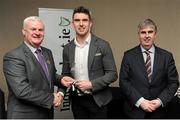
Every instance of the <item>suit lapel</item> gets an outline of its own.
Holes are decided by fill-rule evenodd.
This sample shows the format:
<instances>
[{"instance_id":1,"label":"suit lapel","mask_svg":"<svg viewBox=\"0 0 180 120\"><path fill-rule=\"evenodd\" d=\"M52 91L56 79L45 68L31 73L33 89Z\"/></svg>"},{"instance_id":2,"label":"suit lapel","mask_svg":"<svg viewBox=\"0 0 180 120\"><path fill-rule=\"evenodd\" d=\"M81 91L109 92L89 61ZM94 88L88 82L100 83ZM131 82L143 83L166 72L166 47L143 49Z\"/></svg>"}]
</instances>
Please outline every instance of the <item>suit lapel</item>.
<instances>
[{"instance_id":1,"label":"suit lapel","mask_svg":"<svg viewBox=\"0 0 180 120\"><path fill-rule=\"evenodd\" d=\"M91 37L90 48L89 46L88 60L88 69L89 71L92 64L95 54L97 50L97 48L96 43L95 45L96 40L95 36L92 35ZM76 47L74 43L74 39L70 45L69 49L69 53L70 67L73 68L75 64L75 47Z\"/></svg>"},{"instance_id":2,"label":"suit lapel","mask_svg":"<svg viewBox=\"0 0 180 120\"><path fill-rule=\"evenodd\" d=\"M90 45L89 49L88 62L88 70L90 70L93 60L97 50L97 46L95 45L96 39L92 34L91 38L92 36Z\"/></svg>"},{"instance_id":3,"label":"suit lapel","mask_svg":"<svg viewBox=\"0 0 180 120\"><path fill-rule=\"evenodd\" d=\"M158 69L158 67L161 63L161 59L160 54L157 47L155 45L155 50L154 61L153 70L152 79L152 83L154 79L155 81L155 76L153 75L157 74L155 73L159 71L157 71Z\"/></svg>"},{"instance_id":4,"label":"suit lapel","mask_svg":"<svg viewBox=\"0 0 180 120\"><path fill-rule=\"evenodd\" d=\"M69 50L69 57L70 63L70 67L72 68L76 67L74 66L75 64L75 46L76 48L74 41L74 39L70 45Z\"/></svg>"},{"instance_id":5,"label":"suit lapel","mask_svg":"<svg viewBox=\"0 0 180 120\"><path fill-rule=\"evenodd\" d=\"M48 53L45 51L46 50L41 47L43 51L42 50L43 54L43 55L45 59L45 60L48 70L49 74L49 78L45 77L48 79L48 80L51 85L51 79L50 78L52 78L51 73L50 75L51 71L50 73L51 69L51 64L50 59ZM43 72L45 75L44 71ZM41 66L41 68L42 68L42 67Z\"/></svg>"},{"instance_id":6,"label":"suit lapel","mask_svg":"<svg viewBox=\"0 0 180 120\"><path fill-rule=\"evenodd\" d=\"M27 58L27 60L31 61L33 64L32 66L37 67L36 69L40 69L39 70L41 74L44 78L44 80L45 78L48 84L49 84L48 80L39 62L34 55L30 49L23 43L23 47L24 53Z\"/></svg>"},{"instance_id":7,"label":"suit lapel","mask_svg":"<svg viewBox=\"0 0 180 120\"><path fill-rule=\"evenodd\" d=\"M40 69L42 69L38 61L34 55L29 48L28 48L25 44L23 48L26 58L27 56L27 60L31 60L34 64L34 66L36 66Z\"/></svg>"},{"instance_id":8,"label":"suit lapel","mask_svg":"<svg viewBox=\"0 0 180 120\"><path fill-rule=\"evenodd\" d=\"M158 49L155 45L155 50L154 61L153 65L154 63L153 67L152 78L152 82L151 83L155 80L155 76L153 75L157 74L155 73L159 71L157 71L158 69L159 64L160 66L161 61L160 54ZM140 45L138 49L140 50L137 50L138 58L137 57L138 61L138 62L141 68L142 68L142 72L144 72L141 74L145 75L146 79L147 79L147 83L149 83L148 80L148 76L146 70L143 56L141 50Z\"/></svg>"}]
</instances>

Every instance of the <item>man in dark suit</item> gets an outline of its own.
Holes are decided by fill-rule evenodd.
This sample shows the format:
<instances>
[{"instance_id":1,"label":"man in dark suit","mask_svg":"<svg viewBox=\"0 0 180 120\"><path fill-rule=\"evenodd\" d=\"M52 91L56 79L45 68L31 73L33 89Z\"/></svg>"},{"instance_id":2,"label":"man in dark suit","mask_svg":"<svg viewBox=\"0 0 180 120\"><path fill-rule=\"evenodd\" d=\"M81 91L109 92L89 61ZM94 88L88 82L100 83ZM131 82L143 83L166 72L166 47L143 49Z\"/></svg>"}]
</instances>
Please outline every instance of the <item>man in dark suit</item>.
<instances>
[{"instance_id":1,"label":"man in dark suit","mask_svg":"<svg viewBox=\"0 0 180 120\"><path fill-rule=\"evenodd\" d=\"M165 112L163 108L170 102L174 95L177 90L179 83L178 78L178 74L173 57L171 53L156 46L155 46L154 42L156 37L157 31L157 27L154 22L150 19L146 19L140 23L138 27L138 32L140 43L141 44L125 52L122 62L120 72L120 85L122 88L126 99L124 105L124 110L126 114L129 118L165 118Z\"/></svg>"},{"instance_id":2,"label":"man in dark suit","mask_svg":"<svg viewBox=\"0 0 180 120\"><path fill-rule=\"evenodd\" d=\"M76 38L69 43L64 47L63 54L63 64L62 75L65 75L61 81L62 84L67 87L72 87L72 92L71 96L72 100L72 109L74 118L82 118L86 119L91 118L107 118L107 104L112 100L112 95L109 89L110 84L117 79L117 72L115 63L111 48L108 42L101 39L97 37L90 32L92 24L91 18L89 10L81 6L74 10L72 19L72 23L76 33Z\"/></svg>"},{"instance_id":3,"label":"man in dark suit","mask_svg":"<svg viewBox=\"0 0 180 120\"><path fill-rule=\"evenodd\" d=\"M7 83L9 91L8 101L7 114L7 118L13 119L18 118L24 119L41 118L41 119L46 118L53 118L53 107L59 106L62 100L62 95L59 91L54 93L54 84L60 87L60 76L56 74L56 71L52 54L52 52L48 49L40 46L44 38L44 24L40 18L36 16L30 16L24 20L22 32L24 37L24 42L18 47L7 53L4 57L3 62L3 69L4 73ZM40 62L44 63L42 66Z\"/></svg>"}]
</instances>

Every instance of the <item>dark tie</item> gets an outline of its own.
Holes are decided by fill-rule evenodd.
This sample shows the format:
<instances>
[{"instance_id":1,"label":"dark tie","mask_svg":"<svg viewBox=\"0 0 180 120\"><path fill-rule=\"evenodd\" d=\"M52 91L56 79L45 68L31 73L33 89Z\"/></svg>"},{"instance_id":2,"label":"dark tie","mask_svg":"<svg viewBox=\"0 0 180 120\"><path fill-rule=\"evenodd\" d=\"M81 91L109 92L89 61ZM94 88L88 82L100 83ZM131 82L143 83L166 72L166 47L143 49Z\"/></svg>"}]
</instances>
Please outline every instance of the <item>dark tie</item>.
<instances>
[{"instance_id":1,"label":"dark tie","mask_svg":"<svg viewBox=\"0 0 180 120\"><path fill-rule=\"evenodd\" d=\"M42 67L47 78L49 79L49 73L47 68L47 64L46 63L43 55L42 54L41 49L38 49L34 52L37 54L38 60Z\"/></svg>"},{"instance_id":2,"label":"dark tie","mask_svg":"<svg viewBox=\"0 0 180 120\"><path fill-rule=\"evenodd\" d=\"M145 64L146 70L148 75L148 79L150 83L151 81L152 71L151 66L151 62L150 51L145 51L145 52L147 56L147 58Z\"/></svg>"}]
</instances>

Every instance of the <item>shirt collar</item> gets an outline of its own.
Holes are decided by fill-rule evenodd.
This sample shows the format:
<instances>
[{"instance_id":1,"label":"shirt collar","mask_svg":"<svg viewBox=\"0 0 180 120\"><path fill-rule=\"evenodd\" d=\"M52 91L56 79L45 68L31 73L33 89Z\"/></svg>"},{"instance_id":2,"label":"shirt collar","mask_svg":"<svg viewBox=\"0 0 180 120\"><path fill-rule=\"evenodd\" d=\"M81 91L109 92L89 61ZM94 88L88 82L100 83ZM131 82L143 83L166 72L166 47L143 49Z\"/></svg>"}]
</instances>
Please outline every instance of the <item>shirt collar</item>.
<instances>
[{"instance_id":1,"label":"shirt collar","mask_svg":"<svg viewBox=\"0 0 180 120\"><path fill-rule=\"evenodd\" d=\"M30 50L34 53L36 53L34 52L38 49L33 47L30 45L30 44L25 41L24 42ZM40 46L39 49L41 49Z\"/></svg>"},{"instance_id":2,"label":"shirt collar","mask_svg":"<svg viewBox=\"0 0 180 120\"><path fill-rule=\"evenodd\" d=\"M84 47L85 45L90 44L91 38L91 33L90 33L85 40L85 44L83 46L78 43L76 37L74 41L74 42L76 46L80 47Z\"/></svg>"},{"instance_id":3,"label":"shirt collar","mask_svg":"<svg viewBox=\"0 0 180 120\"><path fill-rule=\"evenodd\" d=\"M150 53L154 53L155 52L155 48L153 44L152 47L148 50ZM143 54L145 51L148 51L141 46L143 45L140 45L140 47Z\"/></svg>"}]
</instances>

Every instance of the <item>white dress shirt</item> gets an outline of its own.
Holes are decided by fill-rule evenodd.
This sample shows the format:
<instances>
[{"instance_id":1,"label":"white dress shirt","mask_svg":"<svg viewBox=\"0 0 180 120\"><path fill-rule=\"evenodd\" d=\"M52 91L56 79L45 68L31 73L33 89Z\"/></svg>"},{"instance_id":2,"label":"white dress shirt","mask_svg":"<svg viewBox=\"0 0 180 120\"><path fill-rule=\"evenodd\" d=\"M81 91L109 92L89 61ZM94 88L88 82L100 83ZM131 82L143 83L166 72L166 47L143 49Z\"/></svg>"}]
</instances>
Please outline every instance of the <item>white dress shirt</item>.
<instances>
[{"instance_id":1,"label":"white dress shirt","mask_svg":"<svg viewBox=\"0 0 180 120\"><path fill-rule=\"evenodd\" d=\"M78 80L89 80L88 69L88 57L90 42L91 38L90 34L85 41L84 45L80 45L75 38L75 42L74 40L76 46L75 49L75 66L74 64L75 73L74 78Z\"/></svg>"},{"instance_id":2,"label":"white dress shirt","mask_svg":"<svg viewBox=\"0 0 180 120\"><path fill-rule=\"evenodd\" d=\"M89 34L85 41L83 45L80 45L75 38L74 42L76 46L75 49L75 57L74 72L74 76L75 80L89 80L88 65L88 57L90 44L91 38L91 34ZM89 91L85 91L83 92L88 94L91 92Z\"/></svg>"}]
</instances>

